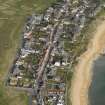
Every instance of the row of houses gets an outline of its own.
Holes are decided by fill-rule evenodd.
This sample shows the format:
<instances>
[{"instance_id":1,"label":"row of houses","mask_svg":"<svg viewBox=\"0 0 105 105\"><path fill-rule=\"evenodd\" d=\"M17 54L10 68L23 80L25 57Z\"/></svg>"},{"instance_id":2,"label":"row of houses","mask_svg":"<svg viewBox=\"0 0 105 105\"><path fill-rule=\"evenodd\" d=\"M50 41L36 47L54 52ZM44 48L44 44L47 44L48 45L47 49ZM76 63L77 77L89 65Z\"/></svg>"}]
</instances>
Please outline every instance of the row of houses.
<instances>
[{"instance_id":1,"label":"row of houses","mask_svg":"<svg viewBox=\"0 0 105 105\"><path fill-rule=\"evenodd\" d=\"M50 54L49 60L46 66L44 71L45 71L43 75L43 80L42 80L44 85L41 87L40 92L40 97L39 95L37 96L41 98L39 99L43 101L38 101L38 104L41 105L44 101L44 105L65 105L65 101L66 85L66 74L67 72L65 67L70 63L68 62L67 61L67 53L68 52L64 51L63 46L63 42L60 38L62 34L64 31L64 25L62 20L64 19L64 16L61 20L61 21L57 28L55 34L54 32L53 41L53 48ZM68 14L66 10L67 9L69 8L67 6L65 9L66 2L64 5L64 3L62 4L61 2L61 6L57 5L54 11L57 11L58 14L62 13L60 14L65 14L65 16ZM60 21L59 16L58 15L54 17L52 18L54 19L49 18L52 23L52 20L54 24L55 24ZM49 9L46 11L50 13L51 10L51 15L53 8L52 10L50 6L50 10ZM59 9L61 10L60 13L59 13ZM49 16L51 16L50 14ZM53 30L53 27L52 28Z\"/></svg>"},{"instance_id":2,"label":"row of houses","mask_svg":"<svg viewBox=\"0 0 105 105\"><path fill-rule=\"evenodd\" d=\"M35 86L36 80L34 79L38 78L36 76L36 71L39 65L40 60L42 55L43 55L44 51L43 50L43 42L40 40L44 39L40 37L40 38L35 39L34 34L33 36L33 31L35 31L35 27L41 23L42 19L42 15L37 15L33 14L30 18L29 16L27 23L25 25L22 37L23 37L22 40L22 44L20 50L19 50L17 59L14 63L14 66L11 71L10 76L8 80L8 85L17 87L32 88Z\"/></svg>"},{"instance_id":3,"label":"row of houses","mask_svg":"<svg viewBox=\"0 0 105 105\"><path fill-rule=\"evenodd\" d=\"M61 8L62 9L62 11L60 12L66 11L64 10L62 8L62 4L61 7L56 7L55 8L51 7L46 10L46 13L39 15L34 14L28 18L23 31L22 36L22 43L21 47L18 52L18 56L14 63L13 64L14 66L11 71L8 80L8 85L14 87L26 88L30 88L34 89L36 87L37 83L37 70L38 68L41 64L43 60L43 58L49 45L48 41L49 41L51 30L52 32L52 27L53 27L55 23L59 21L59 18L56 17L58 10L57 9L59 8L60 9ZM60 76L56 76L55 80L56 82L58 78L60 86L59 88L63 87L64 89L64 90L55 88L50 89L46 90L48 93L49 96L49 92L53 94L56 92L56 93L63 92L62 94L64 95L65 90L65 81L62 82L64 83L60 83L61 82L60 78L61 80ZM61 34L63 29L59 29L59 31L57 31L57 34L54 40L55 42L58 40L59 36L59 34ZM54 65L52 62L52 67L53 65L56 67L60 66L60 65L64 65L64 61L62 64L60 60L59 62L56 61ZM55 84L48 82L47 83L46 85L52 84L51 85L55 87L57 87L57 84L54 86ZM50 76L50 73L48 74L46 74L49 82ZM57 51L53 49L53 53L50 54L54 55L56 52L57 54ZM52 69L52 71L49 72L53 72L53 69L54 68L49 67ZM51 17L52 13L54 17L54 18ZM59 52L58 55L56 56L59 56ZM58 48L59 50L61 49L59 48ZM60 101L60 96L59 99ZM60 64L58 63L60 62ZM48 99L47 101L49 101ZM47 17L49 18L46 18ZM64 101L63 102L64 104Z\"/></svg>"},{"instance_id":4,"label":"row of houses","mask_svg":"<svg viewBox=\"0 0 105 105\"><path fill-rule=\"evenodd\" d=\"M95 10L98 11L101 7L96 5L93 8L94 2L90 7L90 2L86 0L79 2L77 2L77 0L73 1L72 6L68 5L68 1L64 0L50 7L42 14L34 14L28 18L23 31L22 36L22 42L21 47L18 52L18 56L13 64L13 67L9 75L8 81L8 85L13 87L28 88L32 88L33 90L33 97L32 99L33 105L36 103L36 105L66 105L65 100L67 96L66 95L66 83L67 67L69 67L71 60L70 58L71 56L67 47L69 46L71 41L74 42L76 37L81 31L84 27L86 23L89 16L86 15L86 11L91 10L90 14L95 14L93 9L98 8ZM40 79L38 76L39 71L40 73L40 68L42 65L47 52L50 47L48 46L51 46L51 50L49 54L48 61L44 66L44 69L42 73Z\"/></svg>"},{"instance_id":5,"label":"row of houses","mask_svg":"<svg viewBox=\"0 0 105 105\"><path fill-rule=\"evenodd\" d=\"M48 15L48 17L46 16L45 20L54 24L55 23L60 20L56 17L59 15L56 15L54 18L53 15L55 14L52 12L56 11L56 13L59 14L59 10L60 11L65 15L62 16L62 20L60 25L58 26L62 26L61 27L59 31L59 27L56 32L54 41L57 42L54 46L55 46L52 51L51 54L50 59L48 63L45 71L46 71L45 75L44 76L44 81L46 84L47 90L46 90L44 95L43 98L41 97L44 102L46 102L45 105L49 104L52 105L65 105L65 101L66 83L65 78L63 78L62 79L62 75L60 75L57 74L57 73L59 70L61 74L62 70L61 71L60 67L63 67L63 73L66 74L66 72L67 72L65 67L70 64L69 56L71 56L73 55L69 55L66 49L64 49L64 45L67 40L67 44L69 45L69 38L71 41L75 41L75 37L80 34L81 30L84 28L86 23L91 17L96 16L96 14L100 12L101 6L99 5L95 5L95 2L92 3L92 4L86 0L85 1L79 2L78 3L77 7L73 7L71 8L66 5L66 8L65 5L60 4L62 8L61 9L59 5L55 7L59 9L57 10L52 7L50 7L47 11L46 15ZM91 11L87 16L86 13L88 10L89 8ZM61 57L59 61L59 56ZM64 77L66 76L64 74L63 77ZM63 98L59 97L62 96ZM55 59L56 57L57 59L57 60ZM69 12L67 11L70 10ZM51 18L53 17L53 19ZM66 37L66 41L65 39ZM63 55L63 59L62 57ZM91 15L92 14L94 15Z\"/></svg>"}]
</instances>

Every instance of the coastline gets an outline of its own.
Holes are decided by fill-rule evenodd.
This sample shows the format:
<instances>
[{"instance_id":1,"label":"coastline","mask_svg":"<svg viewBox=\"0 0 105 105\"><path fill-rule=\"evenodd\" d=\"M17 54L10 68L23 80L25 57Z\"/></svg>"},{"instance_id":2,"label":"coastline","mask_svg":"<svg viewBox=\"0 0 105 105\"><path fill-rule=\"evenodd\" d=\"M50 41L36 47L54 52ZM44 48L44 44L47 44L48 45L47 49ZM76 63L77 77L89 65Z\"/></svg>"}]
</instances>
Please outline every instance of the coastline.
<instances>
[{"instance_id":1,"label":"coastline","mask_svg":"<svg viewBox=\"0 0 105 105\"><path fill-rule=\"evenodd\" d=\"M90 85L91 81L92 73L92 69L94 60L98 58L101 52L104 50L105 46L105 34L104 36L105 30L105 21L101 21L100 25L96 28L96 32L92 33L94 34L92 39L91 39L89 44L87 48L87 50L84 54L80 56L80 58L79 62L75 68L75 70L73 76L71 88L71 93L70 97L71 99L72 105L87 105L89 104L88 97L88 89Z\"/></svg>"}]
</instances>

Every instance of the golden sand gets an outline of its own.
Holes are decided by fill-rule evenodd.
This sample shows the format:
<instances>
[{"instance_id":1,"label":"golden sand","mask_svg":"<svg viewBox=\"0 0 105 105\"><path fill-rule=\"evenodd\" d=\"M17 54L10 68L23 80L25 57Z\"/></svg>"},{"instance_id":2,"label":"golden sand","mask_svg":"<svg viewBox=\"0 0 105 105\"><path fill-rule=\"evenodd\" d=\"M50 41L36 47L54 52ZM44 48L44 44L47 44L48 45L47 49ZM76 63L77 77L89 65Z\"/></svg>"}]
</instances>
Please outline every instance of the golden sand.
<instances>
[{"instance_id":1,"label":"golden sand","mask_svg":"<svg viewBox=\"0 0 105 105\"><path fill-rule=\"evenodd\" d=\"M70 96L72 103L72 105L87 105L89 104L88 101L89 103L88 98L88 90L91 82L92 72L91 72L92 70L93 62L100 54L103 50L104 48L105 50L105 21L104 21L100 23L96 29L96 32L94 32L93 37L90 41L89 45L86 52L81 56L78 64L75 68L75 72L73 76L71 91L71 96Z\"/></svg>"}]
</instances>

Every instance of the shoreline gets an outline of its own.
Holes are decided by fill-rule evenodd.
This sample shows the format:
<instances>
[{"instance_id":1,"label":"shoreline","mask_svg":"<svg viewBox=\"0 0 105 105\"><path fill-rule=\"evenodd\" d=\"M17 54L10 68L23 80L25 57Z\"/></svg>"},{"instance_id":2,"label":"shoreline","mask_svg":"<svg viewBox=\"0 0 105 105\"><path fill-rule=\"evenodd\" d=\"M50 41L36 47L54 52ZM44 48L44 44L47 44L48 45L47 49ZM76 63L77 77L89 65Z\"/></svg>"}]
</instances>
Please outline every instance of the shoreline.
<instances>
[{"instance_id":1,"label":"shoreline","mask_svg":"<svg viewBox=\"0 0 105 105\"><path fill-rule=\"evenodd\" d=\"M88 44L87 50L84 54L80 56L80 59L76 67L75 66L75 70L73 76L71 88L71 93L70 97L71 99L72 105L87 105L89 104L88 97L88 90L91 82L92 72L92 70L91 72L93 66L94 60L96 60L100 55L104 49L105 47L105 34L104 36L105 30L105 21L102 21L104 22L100 22L102 23L97 27L93 37L90 41L89 46Z\"/></svg>"}]
</instances>

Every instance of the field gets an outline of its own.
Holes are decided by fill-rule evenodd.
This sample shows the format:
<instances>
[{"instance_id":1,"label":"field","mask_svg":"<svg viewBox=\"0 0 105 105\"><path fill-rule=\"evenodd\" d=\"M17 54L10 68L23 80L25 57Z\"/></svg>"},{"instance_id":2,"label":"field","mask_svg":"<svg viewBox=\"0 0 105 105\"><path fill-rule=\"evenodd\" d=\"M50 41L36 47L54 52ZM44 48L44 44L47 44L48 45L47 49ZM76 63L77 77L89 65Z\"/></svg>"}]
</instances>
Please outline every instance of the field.
<instances>
[{"instance_id":1,"label":"field","mask_svg":"<svg viewBox=\"0 0 105 105\"><path fill-rule=\"evenodd\" d=\"M25 22L26 17L29 15L30 15L35 12L41 12L53 3L54 3L58 0L0 0L0 105L28 105L28 98L26 93L22 92L16 91L13 89L8 89L8 88L4 86L4 82L15 55L18 47L19 46L19 42L21 37L21 32Z\"/></svg>"}]
</instances>

